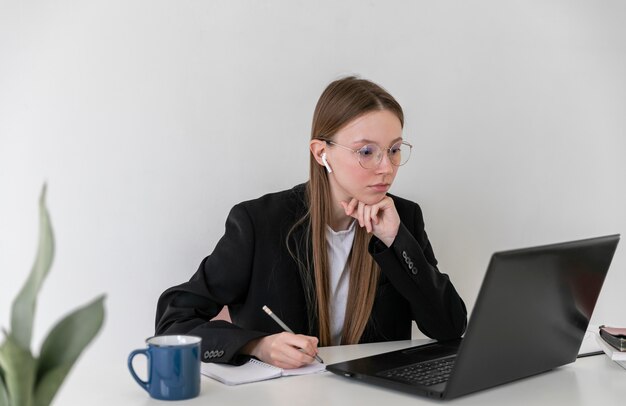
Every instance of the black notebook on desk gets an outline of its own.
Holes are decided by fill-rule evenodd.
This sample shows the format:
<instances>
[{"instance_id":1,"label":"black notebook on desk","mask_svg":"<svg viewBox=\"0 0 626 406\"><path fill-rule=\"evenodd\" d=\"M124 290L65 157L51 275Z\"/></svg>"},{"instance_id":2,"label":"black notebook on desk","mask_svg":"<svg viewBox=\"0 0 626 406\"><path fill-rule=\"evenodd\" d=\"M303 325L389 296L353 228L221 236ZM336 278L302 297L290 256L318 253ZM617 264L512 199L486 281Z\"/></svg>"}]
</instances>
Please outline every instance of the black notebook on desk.
<instances>
[{"instance_id":1,"label":"black notebook on desk","mask_svg":"<svg viewBox=\"0 0 626 406\"><path fill-rule=\"evenodd\" d=\"M493 254L481 287L465 336L462 340L435 343L330 365L326 367L328 371L376 385L440 399L456 397L541 373L575 361L601 289L619 240L619 235L603 237L503 252Z\"/></svg>"}]
</instances>

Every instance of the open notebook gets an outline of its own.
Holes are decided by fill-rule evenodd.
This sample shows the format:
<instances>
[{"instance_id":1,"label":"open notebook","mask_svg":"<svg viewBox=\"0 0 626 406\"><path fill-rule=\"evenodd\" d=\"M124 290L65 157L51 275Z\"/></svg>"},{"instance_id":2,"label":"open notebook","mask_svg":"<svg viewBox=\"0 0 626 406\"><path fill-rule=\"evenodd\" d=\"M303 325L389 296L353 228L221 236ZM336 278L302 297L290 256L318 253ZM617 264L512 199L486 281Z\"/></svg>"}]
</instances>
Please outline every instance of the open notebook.
<instances>
[{"instance_id":1,"label":"open notebook","mask_svg":"<svg viewBox=\"0 0 626 406\"><path fill-rule=\"evenodd\" d=\"M240 366L235 366L226 364L202 363L201 370L202 374L226 384L227 385L235 385L254 382L276 378L283 376L291 376L317 373L325 371L325 365L317 362L295 369L282 369L268 364L253 358L246 363Z\"/></svg>"}]
</instances>

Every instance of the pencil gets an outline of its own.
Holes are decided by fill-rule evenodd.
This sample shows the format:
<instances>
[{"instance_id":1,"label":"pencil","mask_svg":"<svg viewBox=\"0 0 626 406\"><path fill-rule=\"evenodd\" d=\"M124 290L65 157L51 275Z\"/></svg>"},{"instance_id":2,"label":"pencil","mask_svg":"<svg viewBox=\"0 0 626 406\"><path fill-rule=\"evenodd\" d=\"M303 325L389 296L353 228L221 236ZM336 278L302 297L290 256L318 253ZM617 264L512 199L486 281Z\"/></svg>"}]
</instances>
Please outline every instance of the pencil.
<instances>
[{"instance_id":1,"label":"pencil","mask_svg":"<svg viewBox=\"0 0 626 406\"><path fill-rule=\"evenodd\" d=\"M285 331L290 333L295 334L287 325L266 306L264 304L263 309L263 310ZM314 357L318 362L323 363L325 362L318 356L320 355L315 355Z\"/></svg>"}]
</instances>

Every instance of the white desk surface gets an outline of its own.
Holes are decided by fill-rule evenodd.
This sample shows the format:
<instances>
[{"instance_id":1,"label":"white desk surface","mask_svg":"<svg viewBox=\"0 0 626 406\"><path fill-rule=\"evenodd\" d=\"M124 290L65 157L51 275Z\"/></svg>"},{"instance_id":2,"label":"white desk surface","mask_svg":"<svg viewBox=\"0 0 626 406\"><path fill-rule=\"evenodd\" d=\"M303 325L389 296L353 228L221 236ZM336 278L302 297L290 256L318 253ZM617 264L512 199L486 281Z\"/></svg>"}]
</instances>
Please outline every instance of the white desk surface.
<instances>
[{"instance_id":1,"label":"white desk surface","mask_svg":"<svg viewBox=\"0 0 626 406\"><path fill-rule=\"evenodd\" d=\"M442 402L369 385L327 372L321 374L283 378L230 387L203 376L200 396L191 400L171 402L154 400L133 380L126 368L126 354L97 369L86 363L79 363L57 395L53 405L154 405L177 404L189 406L198 405L313 405L317 406L380 405L458 404L467 405L622 405L626 397L626 371L604 355L581 358L573 363L543 374L452 400ZM320 354L327 364L333 363L424 343L425 340L408 340L395 342L320 348ZM138 373L145 378L145 364L137 362Z\"/></svg>"}]
</instances>

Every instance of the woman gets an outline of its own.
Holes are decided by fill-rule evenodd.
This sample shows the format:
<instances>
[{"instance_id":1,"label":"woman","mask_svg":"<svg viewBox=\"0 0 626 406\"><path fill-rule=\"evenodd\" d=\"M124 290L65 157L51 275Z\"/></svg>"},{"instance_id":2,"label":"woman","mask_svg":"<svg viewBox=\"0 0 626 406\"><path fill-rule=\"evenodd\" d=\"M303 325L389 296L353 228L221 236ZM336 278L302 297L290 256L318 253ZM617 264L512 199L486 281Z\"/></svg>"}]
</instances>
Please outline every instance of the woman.
<instances>
[{"instance_id":1,"label":"woman","mask_svg":"<svg viewBox=\"0 0 626 406\"><path fill-rule=\"evenodd\" d=\"M332 82L321 95L314 113L310 146L310 178L308 183L236 205L227 217L225 234L189 281L166 290L159 299L156 321L156 334L190 334L202 337L202 361L238 364L252 356L282 368L295 368L314 361L318 346L410 339L413 319L425 335L440 340L458 338L464 333L467 309L446 275L439 272L434 254L425 231L421 210L417 204L387 193L400 167L410 157L411 145L401 139L404 119L401 107L390 94L374 83L351 76ZM266 305L297 334L285 333L261 308ZM212 320L226 304L233 321Z\"/></svg>"}]
</instances>

